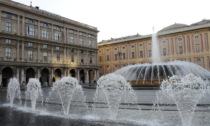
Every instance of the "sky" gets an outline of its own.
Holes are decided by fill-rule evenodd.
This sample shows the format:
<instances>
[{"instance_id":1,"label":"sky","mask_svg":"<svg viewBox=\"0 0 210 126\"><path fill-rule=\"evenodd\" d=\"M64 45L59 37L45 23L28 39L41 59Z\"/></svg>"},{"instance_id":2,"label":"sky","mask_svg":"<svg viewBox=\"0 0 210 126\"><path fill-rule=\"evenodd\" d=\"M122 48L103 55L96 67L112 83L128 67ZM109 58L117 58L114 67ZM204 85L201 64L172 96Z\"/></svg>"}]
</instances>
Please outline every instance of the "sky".
<instances>
[{"instance_id":1,"label":"sky","mask_svg":"<svg viewBox=\"0 0 210 126\"><path fill-rule=\"evenodd\" d=\"M96 27L99 31L98 36L98 42L104 40L108 40L112 38L118 38L137 34L144 35L153 34L153 26L156 32L167 26L171 25L175 23L180 23L189 25L195 23L204 19L210 19L209 7L210 1L208 0L12 0L20 3L28 5L32 2L32 6L39 6L40 9L48 11L70 19L83 23Z\"/></svg>"}]
</instances>

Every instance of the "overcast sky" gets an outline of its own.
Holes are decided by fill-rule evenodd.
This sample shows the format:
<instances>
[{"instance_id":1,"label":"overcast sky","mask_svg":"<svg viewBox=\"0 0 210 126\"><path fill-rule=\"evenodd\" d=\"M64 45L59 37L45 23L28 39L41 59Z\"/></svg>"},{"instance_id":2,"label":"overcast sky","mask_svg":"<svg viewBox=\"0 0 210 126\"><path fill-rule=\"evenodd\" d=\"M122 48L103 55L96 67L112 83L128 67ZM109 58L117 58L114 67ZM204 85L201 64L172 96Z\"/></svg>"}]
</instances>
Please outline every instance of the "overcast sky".
<instances>
[{"instance_id":1,"label":"overcast sky","mask_svg":"<svg viewBox=\"0 0 210 126\"><path fill-rule=\"evenodd\" d=\"M204 19L210 19L210 0L17 0L13 0L30 6L30 2L32 1L32 6L39 6L40 8L65 17L74 20L96 27L97 27L100 32L98 34L98 41L107 40L111 38L117 38L125 36L133 35L138 33L142 35L152 34L152 29L154 25L155 31L159 31L163 28L175 23L181 23L189 25L196 22L200 21Z\"/></svg>"}]
</instances>

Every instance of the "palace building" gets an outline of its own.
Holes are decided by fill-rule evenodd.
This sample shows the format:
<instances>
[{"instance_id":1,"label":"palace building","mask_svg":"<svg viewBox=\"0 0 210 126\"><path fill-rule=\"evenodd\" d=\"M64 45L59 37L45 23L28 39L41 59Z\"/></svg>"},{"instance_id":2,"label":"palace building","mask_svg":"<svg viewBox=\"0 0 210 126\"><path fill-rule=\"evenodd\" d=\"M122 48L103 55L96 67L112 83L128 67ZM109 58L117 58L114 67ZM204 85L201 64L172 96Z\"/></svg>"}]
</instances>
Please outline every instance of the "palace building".
<instances>
[{"instance_id":1,"label":"palace building","mask_svg":"<svg viewBox=\"0 0 210 126\"><path fill-rule=\"evenodd\" d=\"M156 33L157 37L157 42L159 46L159 49L162 61L172 61L176 60L187 61L192 62L201 66L210 71L210 39L209 41L210 35L210 20L206 20L202 20L202 21L188 25L176 23L164 28ZM112 39L100 42L99 41L98 48L99 50L98 55L99 63L98 61L99 67L99 72L100 76L114 71L124 66L141 63L141 64L146 63L151 63L152 35L141 35L137 34L137 35L123 37L121 38Z\"/></svg>"},{"instance_id":2,"label":"palace building","mask_svg":"<svg viewBox=\"0 0 210 126\"><path fill-rule=\"evenodd\" d=\"M30 78L38 78L42 84L46 83L50 84L54 81L63 76L71 76L75 77L82 83L90 83L98 79L98 71L97 54L98 50L97 41L97 33L99 32L96 27L95 27L69 19L53 13L43 10L38 7L29 6L9 0L0 0L0 84L6 87L10 78L15 76L22 84L23 82L27 83Z\"/></svg>"}]
</instances>

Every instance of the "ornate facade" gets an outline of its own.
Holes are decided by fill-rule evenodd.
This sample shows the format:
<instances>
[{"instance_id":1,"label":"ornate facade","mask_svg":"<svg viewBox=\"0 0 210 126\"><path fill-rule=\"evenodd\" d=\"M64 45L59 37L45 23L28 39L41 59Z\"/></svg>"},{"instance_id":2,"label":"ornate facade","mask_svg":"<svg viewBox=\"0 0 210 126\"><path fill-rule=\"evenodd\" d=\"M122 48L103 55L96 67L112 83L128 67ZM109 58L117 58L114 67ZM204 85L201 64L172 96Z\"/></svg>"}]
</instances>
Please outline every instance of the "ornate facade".
<instances>
[{"instance_id":1,"label":"ornate facade","mask_svg":"<svg viewBox=\"0 0 210 126\"><path fill-rule=\"evenodd\" d=\"M54 14L44 10L39 9L39 7L26 6L26 5L8 0L0 0L0 83L5 87L7 86L9 78L14 77L18 78L21 84L23 82L28 82L29 78L39 78L42 84L47 82L48 84L52 84L52 82L59 78L63 76L71 76L75 77L82 83L88 83L92 82L97 79L98 70L97 57L97 35L98 31L96 27L94 27Z\"/></svg>"},{"instance_id":2,"label":"ornate facade","mask_svg":"<svg viewBox=\"0 0 210 126\"><path fill-rule=\"evenodd\" d=\"M176 23L165 28L156 33L157 34L159 49L161 56L162 61L170 61L179 60L192 62L201 66L210 71L210 39L209 41L210 33L210 20L203 20L201 21L190 25L180 24ZM152 35L138 35L137 35L103 41L99 43L99 51L98 55L99 61L99 70L100 76L114 71L124 66L132 64L143 63L151 63Z\"/></svg>"}]
</instances>

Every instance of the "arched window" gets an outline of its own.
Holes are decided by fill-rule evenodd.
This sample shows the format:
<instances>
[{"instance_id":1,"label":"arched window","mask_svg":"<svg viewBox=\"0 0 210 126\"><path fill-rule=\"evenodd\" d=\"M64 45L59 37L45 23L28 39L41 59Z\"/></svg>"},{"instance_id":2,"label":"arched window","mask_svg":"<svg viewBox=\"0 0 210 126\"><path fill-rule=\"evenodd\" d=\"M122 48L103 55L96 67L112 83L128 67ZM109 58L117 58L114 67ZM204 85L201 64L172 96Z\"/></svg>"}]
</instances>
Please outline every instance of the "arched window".
<instances>
[{"instance_id":1,"label":"arched window","mask_svg":"<svg viewBox=\"0 0 210 126\"><path fill-rule=\"evenodd\" d=\"M35 25L35 24L34 20L30 19L28 19L28 24L30 24Z\"/></svg>"}]
</instances>

